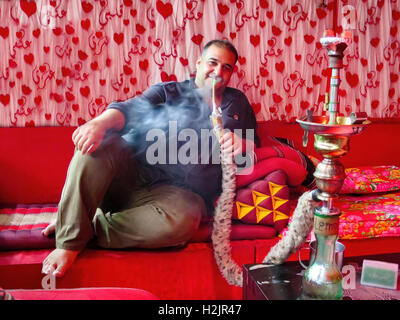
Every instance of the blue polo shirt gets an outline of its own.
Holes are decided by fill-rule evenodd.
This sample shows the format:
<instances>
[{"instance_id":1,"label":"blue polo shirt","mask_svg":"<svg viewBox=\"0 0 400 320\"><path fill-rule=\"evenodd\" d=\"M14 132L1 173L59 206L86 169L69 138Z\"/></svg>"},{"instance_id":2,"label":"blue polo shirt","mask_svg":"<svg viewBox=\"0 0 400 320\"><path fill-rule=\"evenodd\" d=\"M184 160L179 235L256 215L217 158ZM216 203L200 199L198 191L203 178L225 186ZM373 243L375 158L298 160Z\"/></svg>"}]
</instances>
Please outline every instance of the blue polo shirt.
<instances>
[{"instance_id":1,"label":"blue polo shirt","mask_svg":"<svg viewBox=\"0 0 400 320\"><path fill-rule=\"evenodd\" d=\"M221 191L221 180L222 174L219 162L219 144L212 131L210 119L211 109L199 93L194 83L194 78L181 82L166 82L153 85L139 96L122 102L113 102L107 107L117 109L124 114L126 122L123 131L123 138L131 144L144 176L150 184L165 183L171 184L188 189L202 196L210 210ZM259 147L259 139L256 133L257 124L254 113L250 104L244 93L236 89L227 87L223 94L221 106L223 127L231 130L245 138L253 139ZM246 129L253 131L250 135L246 135Z\"/></svg>"}]
</instances>

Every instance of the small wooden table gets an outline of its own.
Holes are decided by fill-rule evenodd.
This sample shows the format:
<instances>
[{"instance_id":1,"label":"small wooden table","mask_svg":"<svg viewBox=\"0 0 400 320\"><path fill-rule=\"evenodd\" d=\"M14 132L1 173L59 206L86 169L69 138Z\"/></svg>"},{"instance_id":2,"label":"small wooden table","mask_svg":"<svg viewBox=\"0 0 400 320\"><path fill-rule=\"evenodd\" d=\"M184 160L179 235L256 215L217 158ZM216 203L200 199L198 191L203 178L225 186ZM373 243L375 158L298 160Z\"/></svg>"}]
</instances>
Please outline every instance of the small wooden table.
<instances>
[{"instance_id":1,"label":"small wooden table","mask_svg":"<svg viewBox=\"0 0 400 320\"><path fill-rule=\"evenodd\" d=\"M305 271L297 261L290 261L281 265L255 264L247 264L243 266L243 300L295 300L299 298L301 294L302 284L302 279ZM400 276L398 279L397 290L385 289L361 285L360 280L362 265L364 259L388 262L400 264L400 253L391 254L373 255L344 258L343 266L350 265L354 266L356 273L356 282L355 289L348 289L344 288L343 297L344 300L400 300Z\"/></svg>"}]
</instances>

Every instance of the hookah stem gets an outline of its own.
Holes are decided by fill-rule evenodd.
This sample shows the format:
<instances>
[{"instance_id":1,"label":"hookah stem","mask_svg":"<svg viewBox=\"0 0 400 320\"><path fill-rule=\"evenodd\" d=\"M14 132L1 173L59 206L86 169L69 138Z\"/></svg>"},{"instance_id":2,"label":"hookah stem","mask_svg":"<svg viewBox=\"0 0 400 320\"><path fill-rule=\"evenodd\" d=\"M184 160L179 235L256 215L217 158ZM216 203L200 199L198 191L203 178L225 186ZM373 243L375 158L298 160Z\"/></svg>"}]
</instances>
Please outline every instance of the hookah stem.
<instances>
[{"instance_id":1,"label":"hookah stem","mask_svg":"<svg viewBox=\"0 0 400 320\"><path fill-rule=\"evenodd\" d=\"M222 122L222 118L221 114L218 109L216 102L215 94L215 90L216 82L217 82L216 78L213 78L212 87L212 105L213 109L212 111L211 120L214 130L215 134L219 140L222 136L223 127Z\"/></svg>"},{"instance_id":2,"label":"hookah stem","mask_svg":"<svg viewBox=\"0 0 400 320\"><path fill-rule=\"evenodd\" d=\"M331 82L330 85L331 89L330 92L329 113L329 124L336 124L336 118L338 111L338 88L340 83L339 72L338 68L332 68Z\"/></svg>"},{"instance_id":3,"label":"hookah stem","mask_svg":"<svg viewBox=\"0 0 400 320\"><path fill-rule=\"evenodd\" d=\"M212 99L213 109L213 113L216 109L215 93L216 79L216 78L213 78L212 85Z\"/></svg>"}]
</instances>

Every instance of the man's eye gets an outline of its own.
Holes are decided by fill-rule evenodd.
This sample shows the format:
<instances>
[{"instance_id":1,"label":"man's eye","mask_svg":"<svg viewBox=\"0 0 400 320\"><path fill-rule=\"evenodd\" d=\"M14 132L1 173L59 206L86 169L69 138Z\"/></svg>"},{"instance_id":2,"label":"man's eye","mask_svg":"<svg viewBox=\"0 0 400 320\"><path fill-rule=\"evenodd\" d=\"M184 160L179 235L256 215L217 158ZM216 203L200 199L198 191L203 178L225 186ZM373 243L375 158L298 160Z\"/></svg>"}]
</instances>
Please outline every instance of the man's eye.
<instances>
[{"instance_id":1,"label":"man's eye","mask_svg":"<svg viewBox=\"0 0 400 320\"><path fill-rule=\"evenodd\" d=\"M232 71L234 69L230 66L226 65L225 67L224 65L224 69L228 71Z\"/></svg>"}]
</instances>

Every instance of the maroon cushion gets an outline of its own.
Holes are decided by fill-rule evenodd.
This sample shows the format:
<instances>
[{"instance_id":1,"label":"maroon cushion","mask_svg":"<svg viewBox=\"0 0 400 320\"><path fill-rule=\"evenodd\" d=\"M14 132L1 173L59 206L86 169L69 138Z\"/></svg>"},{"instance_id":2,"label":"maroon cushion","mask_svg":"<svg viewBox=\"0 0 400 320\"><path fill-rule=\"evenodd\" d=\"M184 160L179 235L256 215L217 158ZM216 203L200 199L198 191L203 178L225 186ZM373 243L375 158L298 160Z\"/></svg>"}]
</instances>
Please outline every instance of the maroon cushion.
<instances>
[{"instance_id":1,"label":"maroon cushion","mask_svg":"<svg viewBox=\"0 0 400 320\"><path fill-rule=\"evenodd\" d=\"M237 186L238 188L246 186L258 179L261 179L272 172L279 169L283 171L287 174L287 184L294 187L300 185L305 179L307 175L307 172L303 165L295 162L291 160L283 158L269 158L264 160L263 160L252 167L243 170L240 175L237 176Z\"/></svg>"},{"instance_id":2,"label":"maroon cushion","mask_svg":"<svg viewBox=\"0 0 400 320\"><path fill-rule=\"evenodd\" d=\"M12 250L25 249L54 248L55 246L55 241L54 237L44 237L41 232L48 224L56 219L57 209L57 204L39 204L37 205L17 205L4 207L0 207L0 249Z\"/></svg>"}]
</instances>

